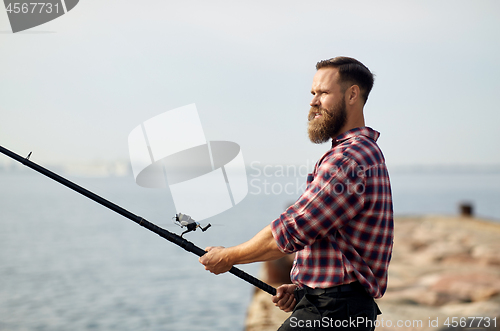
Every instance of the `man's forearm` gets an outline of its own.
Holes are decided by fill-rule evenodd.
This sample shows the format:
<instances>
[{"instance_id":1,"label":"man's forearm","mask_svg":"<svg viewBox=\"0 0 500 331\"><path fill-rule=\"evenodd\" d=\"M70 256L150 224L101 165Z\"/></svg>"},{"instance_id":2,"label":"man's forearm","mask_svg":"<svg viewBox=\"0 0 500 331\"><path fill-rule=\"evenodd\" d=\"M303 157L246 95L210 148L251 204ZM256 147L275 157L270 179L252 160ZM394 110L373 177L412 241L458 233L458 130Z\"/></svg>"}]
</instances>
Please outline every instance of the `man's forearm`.
<instances>
[{"instance_id":1,"label":"man's forearm","mask_svg":"<svg viewBox=\"0 0 500 331\"><path fill-rule=\"evenodd\" d=\"M278 259L289 254L281 252L278 247L272 233L270 225L268 225L248 241L239 245L233 247L229 247L227 253L230 261L232 265L243 264L273 260Z\"/></svg>"},{"instance_id":2,"label":"man's forearm","mask_svg":"<svg viewBox=\"0 0 500 331\"><path fill-rule=\"evenodd\" d=\"M227 248L221 247L207 247L206 249L207 253L200 257L199 260L205 267L205 269L215 274L219 274L229 271L232 266L238 264L242 264L272 260L288 255L280 251L272 234L271 227L267 226L248 241L242 244L232 247Z\"/></svg>"}]
</instances>

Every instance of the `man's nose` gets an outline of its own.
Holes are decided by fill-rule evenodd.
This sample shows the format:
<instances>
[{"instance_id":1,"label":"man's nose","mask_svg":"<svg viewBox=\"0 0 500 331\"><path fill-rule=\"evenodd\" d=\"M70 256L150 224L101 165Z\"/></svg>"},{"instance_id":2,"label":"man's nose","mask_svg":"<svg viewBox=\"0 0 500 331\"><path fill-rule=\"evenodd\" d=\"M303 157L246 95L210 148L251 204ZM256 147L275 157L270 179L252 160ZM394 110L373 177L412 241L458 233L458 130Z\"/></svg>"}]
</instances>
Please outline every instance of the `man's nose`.
<instances>
[{"instance_id":1,"label":"man's nose","mask_svg":"<svg viewBox=\"0 0 500 331\"><path fill-rule=\"evenodd\" d=\"M310 106L320 106L320 104L319 99L317 95L313 96L313 97L310 103Z\"/></svg>"}]
</instances>

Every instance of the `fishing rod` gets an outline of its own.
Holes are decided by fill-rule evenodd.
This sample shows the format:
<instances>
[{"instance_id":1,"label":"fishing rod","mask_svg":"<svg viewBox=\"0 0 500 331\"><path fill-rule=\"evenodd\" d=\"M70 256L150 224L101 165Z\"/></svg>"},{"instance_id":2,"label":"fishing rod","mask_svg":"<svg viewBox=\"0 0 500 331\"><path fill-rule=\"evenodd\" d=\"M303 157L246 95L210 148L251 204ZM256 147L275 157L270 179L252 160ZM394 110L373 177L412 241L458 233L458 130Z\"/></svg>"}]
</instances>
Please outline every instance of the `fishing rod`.
<instances>
[{"instance_id":1,"label":"fishing rod","mask_svg":"<svg viewBox=\"0 0 500 331\"><path fill-rule=\"evenodd\" d=\"M153 232L165 239L200 257L204 255L206 251L180 236L165 229L161 228L139 216L136 215L117 205L82 187L29 160L31 153L25 158L1 146L0 147L0 152L30 168L48 177L73 190L108 208L140 225ZM233 266L229 272L268 293L272 295L276 295L276 289L268 284ZM191 222L184 224L189 228L189 224L196 224ZM201 230L208 229L208 226ZM183 215L179 214L182 219Z\"/></svg>"}]
</instances>

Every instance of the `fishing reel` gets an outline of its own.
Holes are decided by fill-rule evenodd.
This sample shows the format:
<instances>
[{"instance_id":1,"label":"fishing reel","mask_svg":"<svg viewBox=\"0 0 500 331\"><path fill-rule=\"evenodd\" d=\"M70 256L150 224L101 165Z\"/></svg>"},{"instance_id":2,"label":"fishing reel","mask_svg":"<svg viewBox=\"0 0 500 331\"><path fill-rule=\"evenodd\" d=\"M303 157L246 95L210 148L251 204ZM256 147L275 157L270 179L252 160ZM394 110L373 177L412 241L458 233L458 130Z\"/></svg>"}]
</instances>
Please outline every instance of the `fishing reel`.
<instances>
[{"instance_id":1,"label":"fishing reel","mask_svg":"<svg viewBox=\"0 0 500 331\"><path fill-rule=\"evenodd\" d=\"M198 228L199 228L204 232L209 228L211 227L211 224L206 225L208 226L202 227L199 222L194 221L189 215L179 213L175 215L174 219L174 223L181 227L182 228L186 227L188 229L182 233L181 237L185 234L189 232L194 231Z\"/></svg>"}]
</instances>

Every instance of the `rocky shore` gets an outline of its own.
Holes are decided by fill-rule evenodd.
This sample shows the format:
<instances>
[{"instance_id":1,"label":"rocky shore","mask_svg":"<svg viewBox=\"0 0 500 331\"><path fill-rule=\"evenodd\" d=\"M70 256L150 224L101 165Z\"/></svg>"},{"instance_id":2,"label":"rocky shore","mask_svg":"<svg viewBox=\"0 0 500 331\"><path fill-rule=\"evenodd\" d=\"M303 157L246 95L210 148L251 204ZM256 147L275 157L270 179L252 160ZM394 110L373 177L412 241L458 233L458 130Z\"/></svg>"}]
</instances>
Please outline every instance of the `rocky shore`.
<instances>
[{"instance_id":1,"label":"rocky shore","mask_svg":"<svg viewBox=\"0 0 500 331\"><path fill-rule=\"evenodd\" d=\"M385 296L377 301L383 314L379 316L377 331L392 330L500 330L500 223L468 217L436 216L408 216L395 218L395 235L393 256L389 272L389 286ZM265 331L276 330L289 315L273 306L269 294L257 290L249 307L246 323L246 331ZM288 259L280 262L268 263L264 265L261 278L275 286L285 282L290 266ZM479 320L486 317L490 318L489 323L485 319Z\"/></svg>"}]
</instances>

